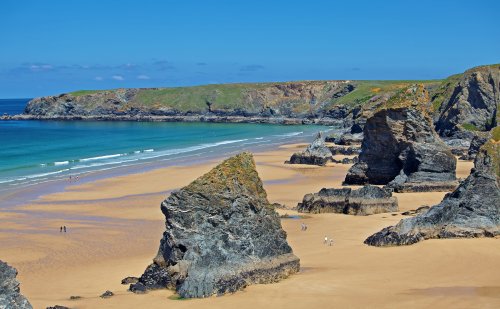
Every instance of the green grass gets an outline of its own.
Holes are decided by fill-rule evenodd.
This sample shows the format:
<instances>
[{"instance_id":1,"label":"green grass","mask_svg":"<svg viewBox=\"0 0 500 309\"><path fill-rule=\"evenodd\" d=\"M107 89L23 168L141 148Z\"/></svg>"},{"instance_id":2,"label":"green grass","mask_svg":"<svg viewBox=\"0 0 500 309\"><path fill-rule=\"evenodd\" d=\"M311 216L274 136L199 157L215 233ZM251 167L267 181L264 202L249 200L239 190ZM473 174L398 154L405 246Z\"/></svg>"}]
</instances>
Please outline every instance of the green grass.
<instances>
[{"instance_id":1,"label":"green grass","mask_svg":"<svg viewBox=\"0 0 500 309\"><path fill-rule=\"evenodd\" d=\"M389 92L393 94L402 89L412 84L423 84L427 86L433 86L437 85L442 81L434 80L391 80L379 81L373 80L375 81L355 81L356 89L350 93L333 101L332 100L332 105L345 105L352 106L363 105L376 95Z\"/></svg>"},{"instance_id":2,"label":"green grass","mask_svg":"<svg viewBox=\"0 0 500 309\"><path fill-rule=\"evenodd\" d=\"M492 130L491 132L493 140L496 140L494 141L499 142L500 140L500 126L498 126L493 129Z\"/></svg>"},{"instance_id":3,"label":"green grass","mask_svg":"<svg viewBox=\"0 0 500 309\"><path fill-rule=\"evenodd\" d=\"M181 301L185 300L189 300L189 298L184 298L178 295L179 294L176 294L169 296L168 299L173 300L177 300Z\"/></svg>"},{"instance_id":4,"label":"green grass","mask_svg":"<svg viewBox=\"0 0 500 309\"><path fill-rule=\"evenodd\" d=\"M75 97L87 95L96 93L101 92L103 92L103 90L79 90L77 91L71 92L68 94L75 96Z\"/></svg>"},{"instance_id":5,"label":"green grass","mask_svg":"<svg viewBox=\"0 0 500 309\"><path fill-rule=\"evenodd\" d=\"M463 124L462 125L462 126L465 130L470 131L479 131L481 130L474 125L469 123L465 123Z\"/></svg>"}]
</instances>

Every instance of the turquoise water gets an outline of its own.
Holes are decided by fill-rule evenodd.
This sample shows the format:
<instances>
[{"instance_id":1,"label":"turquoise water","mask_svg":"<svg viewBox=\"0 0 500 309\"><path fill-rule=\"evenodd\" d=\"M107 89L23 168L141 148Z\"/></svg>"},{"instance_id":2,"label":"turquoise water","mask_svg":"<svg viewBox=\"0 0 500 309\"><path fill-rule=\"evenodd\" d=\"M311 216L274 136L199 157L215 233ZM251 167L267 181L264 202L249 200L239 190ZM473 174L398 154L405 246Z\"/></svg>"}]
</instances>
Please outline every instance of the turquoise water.
<instances>
[{"instance_id":1,"label":"turquoise water","mask_svg":"<svg viewBox=\"0 0 500 309\"><path fill-rule=\"evenodd\" d=\"M42 182L56 178L66 178L93 171L140 164L155 161L170 161L191 156L199 158L238 151L258 149L258 147L306 140L310 140L314 134L326 127L310 126L290 126L259 124L219 124L197 123L108 122L34 121L0 121L0 187L15 186ZM26 101L17 101L18 112L22 112ZM1 106L6 100L0 103L0 114L4 113ZM12 112L12 101L8 106Z\"/></svg>"}]
</instances>

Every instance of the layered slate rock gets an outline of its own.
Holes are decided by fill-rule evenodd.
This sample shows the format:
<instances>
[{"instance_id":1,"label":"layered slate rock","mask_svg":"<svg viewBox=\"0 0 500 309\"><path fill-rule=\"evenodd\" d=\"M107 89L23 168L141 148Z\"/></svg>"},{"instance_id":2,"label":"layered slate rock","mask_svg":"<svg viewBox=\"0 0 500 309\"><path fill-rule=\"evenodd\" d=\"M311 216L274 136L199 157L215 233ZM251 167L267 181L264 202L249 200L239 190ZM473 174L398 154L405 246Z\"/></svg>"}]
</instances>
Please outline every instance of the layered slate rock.
<instances>
[{"instance_id":1,"label":"layered slate rock","mask_svg":"<svg viewBox=\"0 0 500 309\"><path fill-rule=\"evenodd\" d=\"M364 240L366 244L376 246L410 245L426 239L439 238L457 238L494 237L500 235L500 191L499 187L500 173L500 141L492 139L482 147L475 160L475 167L465 181L453 192L446 195L441 203L420 215L415 217L401 220L397 225L386 228Z\"/></svg>"},{"instance_id":2,"label":"layered slate rock","mask_svg":"<svg viewBox=\"0 0 500 309\"><path fill-rule=\"evenodd\" d=\"M297 208L298 212L309 213L337 213L353 215L369 215L388 212L394 212L399 210L397 198L392 196L391 192L375 186L368 185L356 190L350 188L332 189L328 189L324 188L317 193L305 195L302 202L298 204Z\"/></svg>"},{"instance_id":3,"label":"layered slate rock","mask_svg":"<svg viewBox=\"0 0 500 309\"><path fill-rule=\"evenodd\" d=\"M179 295L186 298L205 297L234 292L251 284L276 282L299 270L299 260L293 253L288 243L278 215L268 201L251 154L242 153L223 162L212 170L178 191L173 192L161 205L161 209L166 218L166 229L161 240L158 254L139 280L139 284L151 289L167 288L176 290ZM131 290L135 290L135 285L131 285Z\"/></svg>"},{"instance_id":4,"label":"layered slate rock","mask_svg":"<svg viewBox=\"0 0 500 309\"><path fill-rule=\"evenodd\" d=\"M331 161L332 157L332 154L330 150L326 145L323 137L321 133L319 133L313 142L307 147L305 151L295 153L291 156L290 160L284 163L293 164L301 164L318 165L322 166Z\"/></svg>"},{"instance_id":5,"label":"layered slate rock","mask_svg":"<svg viewBox=\"0 0 500 309\"><path fill-rule=\"evenodd\" d=\"M444 85L442 93L438 93L433 100L440 104L439 112L436 121L436 131L442 136L463 136L468 134L472 135L472 131L488 131L497 126L500 115L499 107L500 103L500 64L495 65L476 67L465 72L457 78L449 77L450 83Z\"/></svg>"},{"instance_id":6,"label":"layered slate rock","mask_svg":"<svg viewBox=\"0 0 500 309\"><path fill-rule=\"evenodd\" d=\"M32 307L28 300L20 293L20 284L16 278L17 274L17 270L6 263L0 260L0 308L13 309L32 309Z\"/></svg>"},{"instance_id":7,"label":"layered slate rock","mask_svg":"<svg viewBox=\"0 0 500 309\"><path fill-rule=\"evenodd\" d=\"M398 192L439 191L451 191L457 186L455 173L456 165L456 159L448 148L439 138L433 129L429 118L415 106L402 104L380 110L367 120L364 130L364 137L358 161L349 171L345 179L345 184L358 185L371 184L386 185Z\"/></svg>"},{"instance_id":8,"label":"layered slate rock","mask_svg":"<svg viewBox=\"0 0 500 309\"><path fill-rule=\"evenodd\" d=\"M491 137L491 133L489 132L476 132L476 133L473 139L471 140L470 145L468 149L466 154L460 157L460 159L467 160L474 160L482 145L483 146Z\"/></svg>"}]
</instances>

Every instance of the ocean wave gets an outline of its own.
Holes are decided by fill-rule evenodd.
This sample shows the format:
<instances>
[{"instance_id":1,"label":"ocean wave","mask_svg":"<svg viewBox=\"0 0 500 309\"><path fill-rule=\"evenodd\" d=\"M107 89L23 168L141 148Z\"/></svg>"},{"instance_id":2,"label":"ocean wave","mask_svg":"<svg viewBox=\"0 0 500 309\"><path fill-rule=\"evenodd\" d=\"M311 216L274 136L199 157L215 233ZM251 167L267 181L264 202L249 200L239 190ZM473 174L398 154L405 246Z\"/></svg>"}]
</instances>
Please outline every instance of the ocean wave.
<instances>
[{"instance_id":1,"label":"ocean wave","mask_svg":"<svg viewBox=\"0 0 500 309\"><path fill-rule=\"evenodd\" d=\"M62 165L66 165L70 163L69 161L61 161L57 162L57 161L52 164L56 166Z\"/></svg>"},{"instance_id":2,"label":"ocean wave","mask_svg":"<svg viewBox=\"0 0 500 309\"><path fill-rule=\"evenodd\" d=\"M80 159L77 161L84 162L99 160L109 159L119 157L124 155L126 154L112 154L110 155L106 155L94 157L92 157Z\"/></svg>"},{"instance_id":3,"label":"ocean wave","mask_svg":"<svg viewBox=\"0 0 500 309\"><path fill-rule=\"evenodd\" d=\"M305 133L302 131L298 131L300 132L294 132L277 135L275 135L273 136L280 137L291 137L299 135Z\"/></svg>"}]
</instances>

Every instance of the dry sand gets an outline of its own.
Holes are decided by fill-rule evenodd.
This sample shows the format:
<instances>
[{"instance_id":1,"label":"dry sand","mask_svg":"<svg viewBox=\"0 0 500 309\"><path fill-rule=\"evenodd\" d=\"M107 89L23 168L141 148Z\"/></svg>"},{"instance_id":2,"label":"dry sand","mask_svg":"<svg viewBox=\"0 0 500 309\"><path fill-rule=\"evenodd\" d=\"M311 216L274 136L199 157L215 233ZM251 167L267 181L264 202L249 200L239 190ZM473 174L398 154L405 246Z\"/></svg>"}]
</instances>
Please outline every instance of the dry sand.
<instances>
[{"instance_id":1,"label":"dry sand","mask_svg":"<svg viewBox=\"0 0 500 309\"><path fill-rule=\"evenodd\" d=\"M172 167L73 186L62 193L47 195L28 205L16 207L13 212L0 211L0 257L18 268L22 291L36 308L59 304L74 308L342 308L387 307L391 308L436 307L469 308L473 307L500 308L500 239L429 240L412 246L388 248L369 247L362 243L366 237L386 226L394 224L404 217L399 213L423 205L433 205L439 202L446 193L417 193L399 194L400 212L363 217L333 214L312 215L304 220L284 219L282 223L295 254L301 258L301 272L277 284L251 286L232 295L191 300L177 300L171 291L164 290L151 292L145 295L136 295L126 291L128 287L120 284L122 278L132 275L139 276L156 253L165 222L158 206L171 190L185 185L214 166L217 161L186 167ZM292 166L282 164L301 145L289 145L278 150L255 154L257 167L271 202L279 202L291 207L301 200L304 194L318 191L323 187L339 187L349 166L336 164L326 167ZM460 161L458 168L458 177L466 177L473 164ZM325 235L335 239L332 247L321 244ZM107 289L117 294L109 299L98 298ZM307 223L308 232L300 232L300 222ZM66 234L58 232L61 225L69 226ZM84 297L80 300L68 301L71 295ZM291 215L294 211L278 210Z\"/></svg>"}]
</instances>

